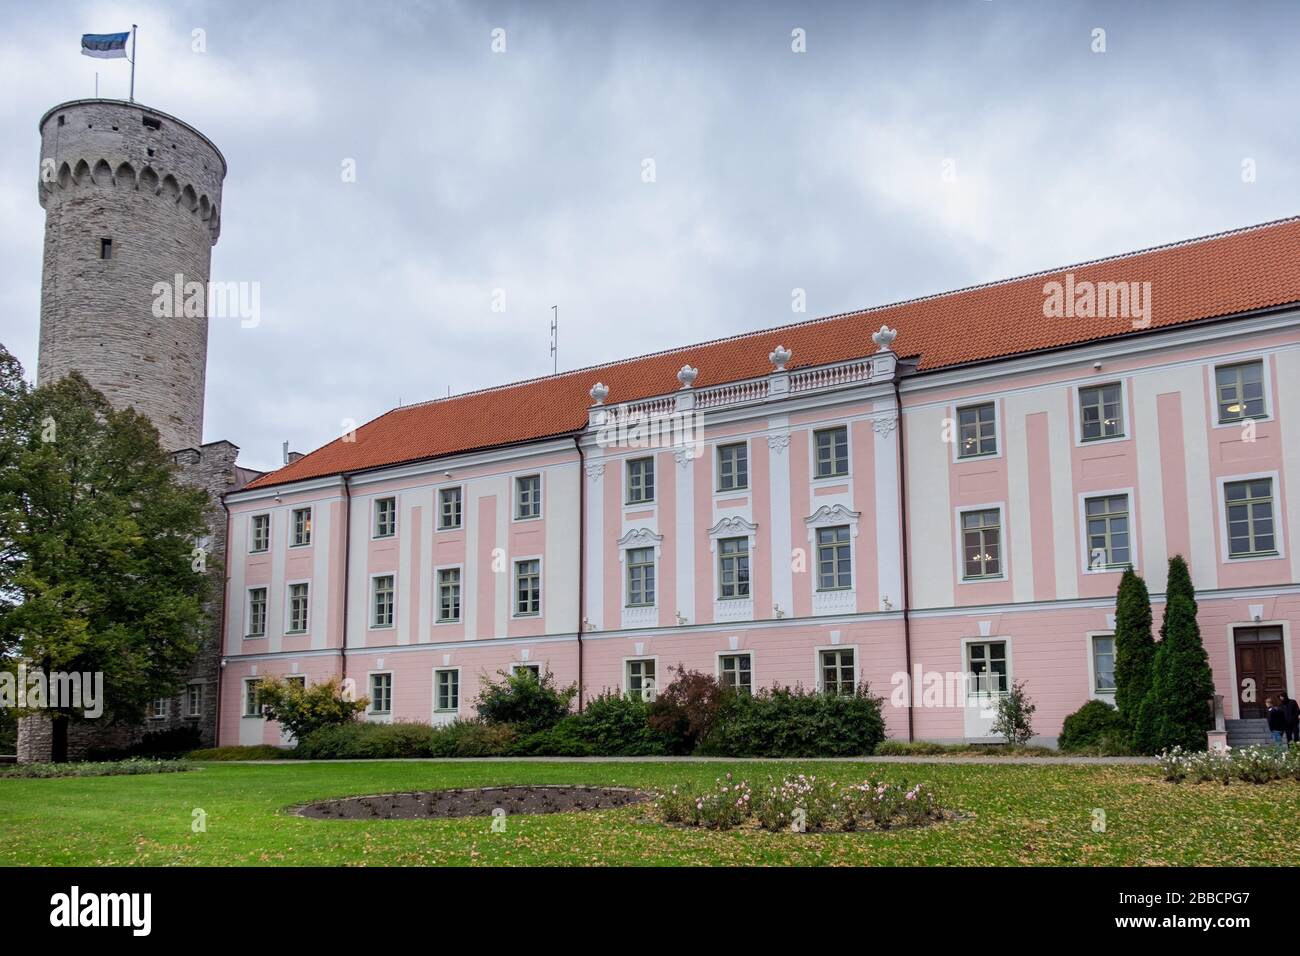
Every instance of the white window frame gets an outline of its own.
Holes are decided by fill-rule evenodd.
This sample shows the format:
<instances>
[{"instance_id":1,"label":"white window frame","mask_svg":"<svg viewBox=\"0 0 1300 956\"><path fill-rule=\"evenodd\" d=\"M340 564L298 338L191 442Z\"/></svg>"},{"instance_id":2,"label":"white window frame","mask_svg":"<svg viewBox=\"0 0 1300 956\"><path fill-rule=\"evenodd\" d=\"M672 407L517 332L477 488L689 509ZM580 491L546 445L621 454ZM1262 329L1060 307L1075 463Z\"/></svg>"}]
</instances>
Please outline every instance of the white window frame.
<instances>
[{"instance_id":1,"label":"white window frame","mask_svg":"<svg viewBox=\"0 0 1300 956\"><path fill-rule=\"evenodd\" d=\"M963 585L975 585L1006 581L1009 577L1009 557L1007 515L1008 511L1004 502L990 502L992 503L960 506L954 509L954 518L957 539L955 553L958 584ZM967 577L965 573L964 532L962 517L965 513L996 510L998 515L1000 538L999 542L1000 556L999 560L1000 574L982 577Z\"/></svg>"},{"instance_id":2,"label":"white window frame","mask_svg":"<svg viewBox=\"0 0 1300 956\"><path fill-rule=\"evenodd\" d=\"M284 635L289 636L299 636L310 633L312 624L311 604L312 598L311 579L286 581L284 587ZM298 585L307 585L306 604L306 626L300 630L296 630L291 627L292 621L292 588Z\"/></svg>"},{"instance_id":3,"label":"white window frame","mask_svg":"<svg viewBox=\"0 0 1300 956\"><path fill-rule=\"evenodd\" d=\"M369 606L368 623L368 630L393 630L397 624L397 590L398 584L396 571L386 571L369 574L368 602ZM376 612L377 584L378 580L386 577L392 579L391 624L376 624Z\"/></svg>"},{"instance_id":4,"label":"white window frame","mask_svg":"<svg viewBox=\"0 0 1300 956\"><path fill-rule=\"evenodd\" d=\"M256 676L244 678L242 682L241 711L241 717L245 719L263 719L264 713L261 706L257 706L253 697L255 710L249 712L250 698L250 686L260 684L263 678Z\"/></svg>"},{"instance_id":5,"label":"white window frame","mask_svg":"<svg viewBox=\"0 0 1300 956\"><path fill-rule=\"evenodd\" d=\"M1230 428L1241 429L1246 422L1262 423L1273 421L1275 417L1275 406L1272 385L1272 357L1271 352L1254 356L1234 359L1226 359L1212 363L1209 368L1210 414L1212 428ZM1266 416L1255 418L1241 418L1224 422L1219 420L1217 371L1222 368L1249 364L1256 361L1261 362Z\"/></svg>"},{"instance_id":6,"label":"white window frame","mask_svg":"<svg viewBox=\"0 0 1300 956\"><path fill-rule=\"evenodd\" d=\"M951 420L954 428L951 458L954 463L997 460L1003 457L1002 404L1000 399L991 397L981 397L962 401L951 406ZM994 411L994 434L995 452L965 456L961 456L961 431L960 414L962 410L992 404Z\"/></svg>"},{"instance_id":7,"label":"white window frame","mask_svg":"<svg viewBox=\"0 0 1300 956\"><path fill-rule=\"evenodd\" d=\"M511 615L512 619L528 620L544 618L545 612L545 569L543 555L518 555L511 559L511 582L510 601ZM519 574L518 565L527 561L536 561L538 565L538 608L536 612L519 613L518 608Z\"/></svg>"},{"instance_id":8,"label":"white window frame","mask_svg":"<svg viewBox=\"0 0 1300 956\"><path fill-rule=\"evenodd\" d=\"M370 698L370 702L367 706L366 715L368 719L391 719L393 712L393 699L395 688L395 678L392 669L378 669L367 672L366 696ZM374 686L374 679L379 676L388 676L388 709L380 711L375 709Z\"/></svg>"},{"instance_id":9,"label":"white window frame","mask_svg":"<svg viewBox=\"0 0 1300 956\"><path fill-rule=\"evenodd\" d=\"M542 663L534 661L512 661L508 666L508 671L512 676L517 675L519 671L523 670L536 671L539 682L545 676L545 669Z\"/></svg>"},{"instance_id":10,"label":"white window frame","mask_svg":"<svg viewBox=\"0 0 1300 956\"><path fill-rule=\"evenodd\" d=\"M305 506L294 506L289 509L288 532L288 547L292 549L306 548L312 546L314 539L315 524L314 517L314 506L309 505ZM307 541L302 543L295 543L296 527L296 514L301 511L308 512L307 529Z\"/></svg>"},{"instance_id":11,"label":"white window frame","mask_svg":"<svg viewBox=\"0 0 1300 956\"><path fill-rule=\"evenodd\" d=\"M1130 407L1128 379L1111 376L1100 376L1071 385L1071 411L1074 421L1075 447L1094 447L1133 439L1132 427L1134 416ZM1083 435L1083 422L1081 398L1082 389L1106 387L1110 385L1118 385L1120 389L1121 431L1120 435L1084 440Z\"/></svg>"},{"instance_id":12,"label":"white window frame","mask_svg":"<svg viewBox=\"0 0 1300 956\"><path fill-rule=\"evenodd\" d=\"M961 643L961 665L965 674L970 675L974 673L971 667L970 646L997 643L1004 643L1004 658L1006 662L1006 690L999 692L987 699L992 700L999 699L1009 693L1011 687L1015 680L1012 641L1008 637L1000 635L991 635L986 637L982 636L962 638ZM973 693L971 686L966 686L966 692L968 699Z\"/></svg>"},{"instance_id":13,"label":"white window frame","mask_svg":"<svg viewBox=\"0 0 1300 956\"><path fill-rule=\"evenodd\" d=\"M435 718L440 715L458 714L460 709L460 700L462 691L461 682L461 668L457 666L442 666L433 668L432 687L432 707ZM456 673L456 706L452 708L439 708L439 674L443 672Z\"/></svg>"},{"instance_id":14,"label":"white window frame","mask_svg":"<svg viewBox=\"0 0 1300 956\"><path fill-rule=\"evenodd\" d=\"M714 447L714 470L713 483L714 495L720 497L749 494L753 489L752 459L749 439L720 439ZM744 448L746 468L745 470L746 482L743 486L728 488L722 488L723 471L722 464L722 450L731 448Z\"/></svg>"},{"instance_id":15,"label":"white window frame","mask_svg":"<svg viewBox=\"0 0 1300 956\"><path fill-rule=\"evenodd\" d=\"M822 658L824 652L853 651L853 677L852 686L856 689L861 682L861 653L857 644L833 644L820 646L814 648L813 656L816 692L821 693L826 693L823 671Z\"/></svg>"},{"instance_id":16,"label":"white window frame","mask_svg":"<svg viewBox=\"0 0 1300 956\"><path fill-rule=\"evenodd\" d=\"M1090 699L1100 700L1114 705L1115 690L1105 691L1099 690L1096 685L1095 642L1096 638L1110 638L1114 640L1115 634L1114 630L1093 630L1085 633L1087 664L1087 670Z\"/></svg>"},{"instance_id":17,"label":"white window frame","mask_svg":"<svg viewBox=\"0 0 1300 956\"><path fill-rule=\"evenodd\" d=\"M511 483L512 491L511 510L512 522L519 522L540 520L544 517L545 483L544 472L538 471L514 476ZM521 482L533 478L537 479L537 515L520 516L521 492Z\"/></svg>"},{"instance_id":18,"label":"white window frame","mask_svg":"<svg viewBox=\"0 0 1300 956\"><path fill-rule=\"evenodd\" d=\"M652 453L647 455L636 455L623 459L624 507L635 508L657 504L658 480L656 455ZM651 493L648 497L644 497L636 500L632 500L632 469L633 463L649 462L651 481ZM644 473L642 479L642 488L644 491Z\"/></svg>"},{"instance_id":19,"label":"white window frame","mask_svg":"<svg viewBox=\"0 0 1300 956\"><path fill-rule=\"evenodd\" d=\"M810 469L809 474L813 482L825 482L846 481L852 478L853 470L853 442L851 423L847 422L833 423L811 426L808 430L809 438ZM817 439L818 433L840 430L845 431L846 463L846 471L842 474L819 475L817 471L818 458Z\"/></svg>"},{"instance_id":20,"label":"white window frame","mask_svg":"<svg viewBox=\"0 0 1300 956\"><path fill-rule=\"evenodd\" d=\"M271 512L257 512L249 516L248 531L248 554L264 554L269 552L270 548L273 530L273 521ZM260 548L255 547L257 539L256 534L257 519L266 518L266 533L264 546Z\"/></svg>"},{"instance_id":21,"label":"white window frame","mask_svg":"<svg viewBox=\"0 0 1300 956\"><path fill-rule=\"evenodd\" d=\"M1284 535L1285 517L1280 506L1280 476L1278 471L1268 471L1216 477L1216 487L1221 563L1235 565L1258 561L1275 561L1286 557ZM1245 481L1256 481L1270 479L1272 496L1275 553L1256 554L1237 557L1231 556L1230 551L1226 489L1227 484Z\"/></svg>"},{"instance_id":22,"label":"white window frame","mask_svg":"<svg viewBox=\"0 0 1300 956\"><path fill-rule=\"evenodd\" d=\"M1082 548L1082 559L1081 574L1121 574L1129 565L1136 572L1141 566L1140 544L1135 493L1132 487L1082 492L1078 493L1077 502L1079 540ZM1130 562L1126 565L1109 566L1095 569L1091 567L1091 554L1087 529L1086 501L1092 498L1111 497L1119 495L1127 496L1128 508L1130 544Z\"/></svg>"},{"instance_id":23,"label":"white window frame","mask_svg":"<svg viewBox=\"0 0 1300 956\"><path fill-rule=\"evenodd\" d=\"M189 718L194 718L202 716L202 710L204 694L204 682L191 682L186 686L185 709L185 716ZM191 701L191 697L196 691L198 695L198 703L197 708L193 707Z\"/></svg>"},{"instance_id":24,"label":"white window frame","mask_svg":"<svg viewBox=\"0 0 1300 956\"><path fill-rule=\"evenodd\" d=\"M372 507L372 526L371 540L387 540L396 538L398 530L398 496L393 494L374 497ZM387 533L381 534L379 525L380 513L380 505L384 502L392 502L392 511L391 530Z\"/></svg>"},{"instance_id":25,"label":"white window frame","mask_svg":"<svg viewBox=\"0 0 1300 956\"><path fill-rule=\"evenodd\" d=\"M165 697L154 698L150 703L150 720L165 720L168 716L168 707L169 699Z\"/></svg>"},{"instance_id":26,"label":"white window frame","mask_svg":"<svg viewBox=\"0 0 1300 956\"><path fill-rule=\"evenodd\" d=\"M631 664L635 662L652 662L654 669L653 686L650 694L647 698L644 687L640 692L642 699L650 703L656 698L661 685L661 673L658 656L634 655L635 656L624 657L622 663L623 691L624 695L629 695L633 693L631 685Z\"/></svg>"},{"instance_id":27,"label":"white window frame","mask_svg":"<svg viewBox=\"0 0 1300 956\"><path fill-rule=\"evenodd\" d=\"M463 623L465 614L465 572L463 564L452 564L435 566L433 580L433 622L435 626L457 625ZM441 619L441 585L440 576L443 571L458 571L458 584L459 596L458 605L459 613L454 619Z\"/></svg>"},{"instance_id":28,"label":"white window frame","mask_svg":"<svg viewBox=\"0 0 1300 956\"><path fill-rule=\"evenodd\" d=\"M722 662L724 658L733 657L748 656L750 663L750 683L749 692L753 693L758 685L757 674L757 655L752 649L727 649L715 651L715 678L720 686L723 686L723 679L724 673Z\"/></svg>"},{"instance_id":29,"label":"white window frame","mask_svg":"<svg viewBox=\"0 0 1300 956\"><path fill-rule=\"evenodd\" d=\"M269 585L257 585L245 588L243 639L247 640L252 639L264 639L268 636L269 614L270 605L269 600ZM263 591L262 628L261 633L255 633L251 631L252 618L253 592L258 590Z\"/></svg>"},{"instance_id":30,"label":"white window frame","mask_svg":"<svg viewBox=\"0 0 1300 956\"><path fill-rule=\"evenodd\" d=\"M463 529L465 518L466 488L464 484L458 484L438 488L436 498L437 514L435 522L435 531L441 532L454 531ZM453 491L459 492L459 521L453 525L443 525L443 495Z\"/></svg>"}]
</instances>

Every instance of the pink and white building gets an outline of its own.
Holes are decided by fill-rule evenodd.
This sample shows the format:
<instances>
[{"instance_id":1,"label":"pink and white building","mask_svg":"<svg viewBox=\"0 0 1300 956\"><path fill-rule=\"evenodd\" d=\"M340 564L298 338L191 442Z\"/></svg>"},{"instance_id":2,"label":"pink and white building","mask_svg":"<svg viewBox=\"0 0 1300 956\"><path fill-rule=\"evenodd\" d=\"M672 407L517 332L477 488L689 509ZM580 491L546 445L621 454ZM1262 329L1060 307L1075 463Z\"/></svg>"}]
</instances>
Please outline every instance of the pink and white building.
<instances>
[{"instance_id":1,"label":"pink and white building","mask_svg":"<svg viewBox=\"0 0 1300 956\"><path fill-rule=\"evenodd\" d=\"M1037 704L1036 731L1048 740L1085 700L1112 696L1115 590L1125 565L1146 577L1158 617L1168 556L1185 555L1198 591L1200 624L1228 719L1257 717L1263 697L1300 684L1292 638L1300 611L1300 321L1300 220L1290 220L1009 281L764 331L395 410L225 498L230 517L220 719L221 744L281 743L279 727L260 718L250 690L266 674L351 678L372 703L368 719L437 722L471 716L480 681L502 670L533 666L580 685L584 701L605 689L651 694L679 663L752 688L779 684L835 691L865 681L883 697L891 737L973 741L990 735L989 696L1022 679Z\"/></svg>"}]
</instances>

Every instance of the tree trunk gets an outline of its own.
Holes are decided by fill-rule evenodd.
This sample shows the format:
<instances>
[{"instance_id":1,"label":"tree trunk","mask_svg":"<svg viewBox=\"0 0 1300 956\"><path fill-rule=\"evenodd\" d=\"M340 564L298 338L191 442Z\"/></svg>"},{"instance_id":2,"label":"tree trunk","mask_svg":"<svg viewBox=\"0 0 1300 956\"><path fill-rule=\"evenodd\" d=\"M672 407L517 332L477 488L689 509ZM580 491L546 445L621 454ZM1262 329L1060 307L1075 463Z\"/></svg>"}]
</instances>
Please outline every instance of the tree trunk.
<instances>
[{"instance_id":1,"label":"tree trunk","mask_svg":"<svg viewBox=\"0 0 1300 956\"><path fill-rule=\"evenodd\" d=\"M63 763L68 761L68 728L69 722L67 717L63 715L55 715L51 722L51 760L56 763Z\"/></svg>"}]
</instances>

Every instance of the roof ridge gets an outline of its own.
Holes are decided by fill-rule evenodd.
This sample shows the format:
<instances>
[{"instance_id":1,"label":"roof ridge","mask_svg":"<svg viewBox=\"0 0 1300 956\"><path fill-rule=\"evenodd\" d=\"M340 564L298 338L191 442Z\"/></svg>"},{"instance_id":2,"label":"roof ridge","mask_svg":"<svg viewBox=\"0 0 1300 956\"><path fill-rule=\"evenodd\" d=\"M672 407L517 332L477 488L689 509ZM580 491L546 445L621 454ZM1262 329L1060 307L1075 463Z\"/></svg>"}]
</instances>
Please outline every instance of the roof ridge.
<instances>
[{"instance_id":1,"label":"roof ridge","mask_svg":"<svg viewBox=\"0 0 1300 956\"><path fill-rule=\"evenodd\" d=\"M1038 277L1220 239L1300 221L1299 214L1291 216L1116 254L1035 271L1012 277L984 282L853 310L836 313L763 329L756 329L570 370L563 373L553 373L490 386L392 408L370 421L375 421L393 412L422 407L456 399L516 388L536 383L619 366L647 359L671 355L764 334L803 328L854 316L865 315L980 290L994 288Z\"/></svg>"}]
</instances>

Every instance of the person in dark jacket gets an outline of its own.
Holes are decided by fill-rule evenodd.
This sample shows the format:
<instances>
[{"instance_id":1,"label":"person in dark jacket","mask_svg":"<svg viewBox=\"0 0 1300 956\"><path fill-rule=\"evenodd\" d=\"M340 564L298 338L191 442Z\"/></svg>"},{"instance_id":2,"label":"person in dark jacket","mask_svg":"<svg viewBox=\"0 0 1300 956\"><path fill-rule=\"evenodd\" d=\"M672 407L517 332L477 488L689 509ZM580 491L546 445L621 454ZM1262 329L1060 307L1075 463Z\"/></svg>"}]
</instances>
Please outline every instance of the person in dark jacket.
<instances>
[{"instance_id":1,"label":"person in dark jacket","mask_svg":"<svg viewBox=\"0 0 1300 956\"><path fill-rule=\"evenodd\" d=\"M1266 699L1267 717L1268 727L1271 732L1273 743L1285 746L1284 737L1287 727L1286 710L1272 697Z\"/></svg>"},{"instance_id":2,"label":"person in dark jacket","mask_svg":"<svg viewBox=\"0 0 1300 956\"><path fill-rule=\"evenodd\" d=\"M1286 720L1285 736L1287 743L1300 742L1300 703L1284 693L1281 699L1281 704Z\"/></svg>"}]
</instances>

